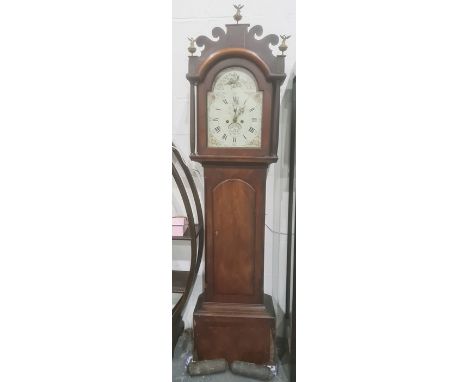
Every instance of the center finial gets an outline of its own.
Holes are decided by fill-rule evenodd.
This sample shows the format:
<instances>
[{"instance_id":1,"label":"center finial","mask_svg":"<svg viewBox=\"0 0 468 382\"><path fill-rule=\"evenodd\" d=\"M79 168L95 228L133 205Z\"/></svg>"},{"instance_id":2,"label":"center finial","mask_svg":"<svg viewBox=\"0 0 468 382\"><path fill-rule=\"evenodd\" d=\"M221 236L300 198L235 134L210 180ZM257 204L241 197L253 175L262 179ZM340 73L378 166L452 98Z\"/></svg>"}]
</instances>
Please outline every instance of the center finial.
<instances>
[{"instance_id":1,"label":"center finial","mask_svg":"<svg viewBox=\"0 0 468 382\"><path fill-rule=\"evenodd\" d=\"M242 14L241 16L240 11L244 6L240 4L236 5L234 5L234 8L237 10L235 15L233 17L234 19L237 23L237 25L242 18Z\"/></svg>"}]
</instances>

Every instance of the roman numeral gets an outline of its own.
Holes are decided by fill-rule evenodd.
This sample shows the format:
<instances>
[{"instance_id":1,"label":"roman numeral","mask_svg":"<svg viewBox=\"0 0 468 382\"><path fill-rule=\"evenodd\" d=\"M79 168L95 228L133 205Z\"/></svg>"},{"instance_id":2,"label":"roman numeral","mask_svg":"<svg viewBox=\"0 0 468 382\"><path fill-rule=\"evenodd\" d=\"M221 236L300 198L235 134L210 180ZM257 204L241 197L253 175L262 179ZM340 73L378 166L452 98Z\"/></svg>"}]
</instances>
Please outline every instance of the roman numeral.
<instances>
[{"instance_id":1,"label":"roman numeral","mask_svg":"<svg viewBox=\"0 0 468 382\"><path fill-rule=\"evenodd\" d=\"M251 108L250 107L249 112L253 112L251 111L255 110L255 107Z\"/></svg>"},{"instance_id":2,"label":"roman numeral","mask_svg":"<svg viewBox=\"0 0 468 382\"><path fill-rule=\"evenodd\" d=\"M232 140L233 143L236 143L236 137L233 137Z\"/></svg>"},{"instance_id":3,"label":"roman numeral","mask_svg":"<svg viewBox=\"0 0 468 382\"><path fill-rule=\"evenodd\" d=\"M233 96L233 102L237 104L239 100L237 96Z\"/></svg>"},{"instance_id":4,"label":"roman numeral","mask_svg":"<svg viewBox=\"0 0 468 382\"><path fill-rule=\"evenodd\" d=\"M217 121L220 119L217 117L215 118L213 118L212 121Z\"/></svg>"},{"instance_id":5,"label":"roman numeral","mask_svg":"<svg viewBox=\"0 0 468 382\"><path fill-rule=\"evenodd\" d=\"M243 136L246 141L247 139L247 138L244 134Z\"/></svg>"},{"instance_id":6,"label":"roman numeral","mask_svg":"<svg viewBox=\"0 0 468 382\"><path fill-rule=\"evenodd\" d=\"M249 130L249 132L254 133L255 129L252 127L250 127Z\"/></svg>"},{"instance_id":7,"label":"roman numeral","mask_svg":"<svg viewBox=\"0 0 468 382\"><path fill-rule=\"evenodd\" d=\"M216 126L218 127L215 127L215 130L218 134L220 131L220 126Z\"/></svg>"},{"instance_id":8,"label":"roman numeral","mask_svg":"<svg viewBox=\"0 0 468 382\"><path fill-rule=\"evenodd\" d=\"M223 99L223 103L228 104L228 101L225 99Z\"/></svg>"},{"instance_id":9,"label":"roman numeral","mask_svg":"<svg viewBox=\"0 0 468 382\"><path fill-rule=\"evenodd\" d=\"M218 108L216 108L214 109L220 111L222 109Z\"/></svg>"},{"instance_id":10,"label":"roman numeral","mask_svg":"<svg viewBox=\"0 0 468 382\"><path fill-rule=\"evenodd\" d=\"M225 140L227 139L227 135L225 134L221 137Z\"/></svg>"}]
</instances>

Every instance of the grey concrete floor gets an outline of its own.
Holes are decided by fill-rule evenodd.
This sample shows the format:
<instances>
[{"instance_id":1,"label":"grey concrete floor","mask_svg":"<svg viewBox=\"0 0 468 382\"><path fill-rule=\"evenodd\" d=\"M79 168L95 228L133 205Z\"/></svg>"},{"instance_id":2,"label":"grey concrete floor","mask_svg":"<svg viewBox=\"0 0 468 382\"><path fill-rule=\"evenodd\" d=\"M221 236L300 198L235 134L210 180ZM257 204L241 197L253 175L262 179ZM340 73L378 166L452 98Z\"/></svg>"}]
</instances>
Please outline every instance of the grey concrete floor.
<instances>
[{"instance_id":1,"label":"grey concrete floor","mask_svg":"<svg viewBox=\"0 0 468 382\"><path fill-rule=\"evenodd\" d=\"M185 331L180 337L174 351L174 356L172 362L172 382L235 382L257 381L259 380L244 377L233 374L228 370L223 373L215 374L204 376L191 377L186 370L186 366L191 359L193 346L191 331ZM288 354L284 354L278 362L277 375L269 381L273 382L289 382L289 367Z\"/></svg>"}]
</instances>

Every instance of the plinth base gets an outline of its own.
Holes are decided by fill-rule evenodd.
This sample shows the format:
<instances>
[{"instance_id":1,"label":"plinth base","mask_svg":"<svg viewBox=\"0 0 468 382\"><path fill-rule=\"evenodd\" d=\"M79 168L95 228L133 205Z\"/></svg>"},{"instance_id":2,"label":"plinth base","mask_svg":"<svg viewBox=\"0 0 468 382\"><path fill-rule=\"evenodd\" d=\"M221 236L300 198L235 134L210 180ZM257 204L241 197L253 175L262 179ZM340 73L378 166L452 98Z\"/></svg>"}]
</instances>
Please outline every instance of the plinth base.
<instances>
[{"instance_id":1,"label":"plinth base","mask_svg":"<svg viewBox=\"0 0 468 382\"><path fill-rule=\"evenodd\" d=\"M274 363L275 341L275 315L271 296L265 294L263 304L250 304L205 302L203 293L199 298L194 313L194 343L196 360L203 360L224 358L229 362L242 361L260 364L267 364Z\"/></svg>"}]
</instances>

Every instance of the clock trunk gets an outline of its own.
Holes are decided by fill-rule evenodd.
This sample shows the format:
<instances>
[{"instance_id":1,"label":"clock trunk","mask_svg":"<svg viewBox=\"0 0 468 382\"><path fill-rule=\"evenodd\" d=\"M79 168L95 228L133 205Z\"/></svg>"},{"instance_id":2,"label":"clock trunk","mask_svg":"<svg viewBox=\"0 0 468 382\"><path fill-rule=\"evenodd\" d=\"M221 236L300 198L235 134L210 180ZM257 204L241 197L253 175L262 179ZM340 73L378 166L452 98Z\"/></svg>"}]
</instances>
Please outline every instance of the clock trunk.
<instances>
[{"instance_id":1,"label":"clock trunk","mask_svg":"<svg viewBox=\"0 0 468 382\"><path fill-rule=\"evenodd\" d=\"M221 165L205 165L205 210L207 215L206 222L206 260L205 264L206 282L205 301L216 302L257 303L263 302L263 259L264 237L264 214L265 202L266 166L243 166Z\"/></svg>"},{"instance_id":2,"label":"clock trunk","mask_svg":"<svg viewBox=\"0 0 468 382\"><path fill-rule=\"evenodd\" d=\"M265 196L266 179L268 163L247 163L221 162L219 163L204 163L206 228L205 291L199 298L194 313L194 340L197 359L201 360L217 358L224 358L231 362L235 360L259 363L274 363L275 315L271 297L263 292Z\"/></svg>"}]
</instances>

